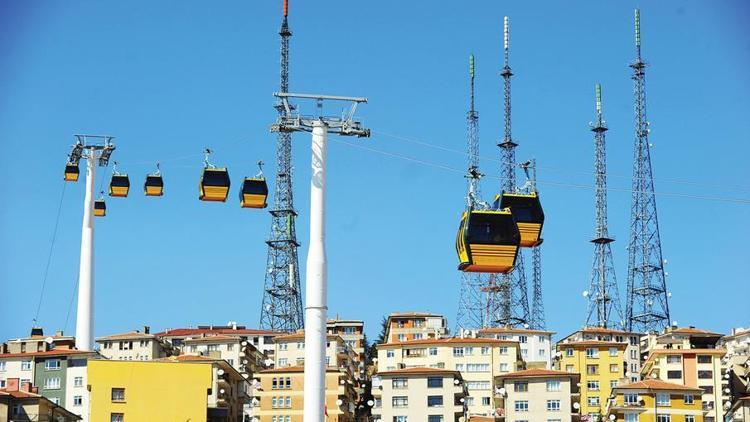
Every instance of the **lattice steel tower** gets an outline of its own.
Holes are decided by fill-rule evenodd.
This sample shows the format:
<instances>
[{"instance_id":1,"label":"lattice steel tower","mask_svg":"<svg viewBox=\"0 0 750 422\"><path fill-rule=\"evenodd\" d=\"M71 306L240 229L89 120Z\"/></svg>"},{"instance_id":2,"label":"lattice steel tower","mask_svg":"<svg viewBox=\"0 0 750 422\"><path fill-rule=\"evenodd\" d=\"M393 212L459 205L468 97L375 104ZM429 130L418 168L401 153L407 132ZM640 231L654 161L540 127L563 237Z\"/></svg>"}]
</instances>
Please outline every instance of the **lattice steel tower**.
<instances>
[{"instance_id":1,"label":"lattice steel tower","mask_svg":"<svg viewBox=\"0 0 750 422\"><path fill-rule=\"evenodd\" d=\"M543 299L541 264L541 242L532 248L532 295L529 325L531 329L546 330L546 322ZM538 192L536 184L536 159L519 164L524 171L527 179L525 186L526 193Z\"/></svg>"},{"instance_id":2,"label":"lattice steel tower","mask_svg":"<svg viewBox=\"0 0 750 422\"><path fill-rule=\"evenodd\" d=\"M523 254L520 250L513 271L503 275L491 275L488 285L488 310L493 323L498 326L522 326L530 323L530 314L523 258ZM501 72L504 82L504 138L498 145L501 150L502 163L501 168L502 192L516 192L516 164L515 149L518 144L514 142L511 136L511 105L510 98L511 78L513 74L509 65L509 21L507 15L504 19L504 66Z\"/></svg>"},{"instance_id":3,"label":"lattice steel tower","mask_svg":"<svg viewBox=\"0 0 750 422\"><path fill-rule=\"evenodd\" d=\"M657 209L654 191L649 139L649 125L646 115L645 70L646 64L641 57L640 14L636 8L635 13L635 23L636 59L630 66L633 70L635 102L635 139L631 215L631 229L628 249L629 257L627 288L628 292L626 312L627 326L628 331L650 332L658 331L670 325L670 317L666 284L657 215Z\"/></svg>"},{"instance_id":4,"label":"lattice steel tower","mask_svg":"<svg viewBox=\"0 0 750 422\"><path fill-rule=\"evenodd\" d=\"M270 211L272 222L270 237L267 242L268 250L260 324L261 328L279 331L294 331L304 327L304 315L302 306L297 248L300 246L296 239L295 220L297 215L293 206L291 132L279 132L277 136L277 170L275 182L275 194L273 207ZM281 38L280 83L280 93L288 93L289 61L289 42L291 34L288 23L288 0L283 0L283 19L279 34ZM282 104L278 102L275 106L280 116L284 112Z\"/></svg>"},{"instance_id":5,"label":"lattice steel tower","mask_svg":"<svg viewBox=\"0 0 750 422\"><path fill-rule=\"evenodd\" d=\"M596 121L589 126L594 133L595 193L595 236L591 241L594 245L594 253L590 286L586 293L589 299L586 326L596 326L606 328L622 328L624 321L620 305L619 294L611 249L611 243L615 240L609 236L607 220L607 186L606 163L606 149L605 134L608 128L603 118L601 94L601 87L598 83L595 88L596 102Z\"/></svg>"},{"instance_id":6,"label":"lattice steel tower","mask_svg":"<svg viewBox=\"0 0 750 422\"><path fill-rule=\"evenodd\" d=\"M467 184L466 207L470 209L481 205L481 198L479 182L483 174L479 171L478 162L478 113L475 109L475 66L473 53L469 58L470 106L467 116L467 147L468 153ZM485 276L481 273L461 272L461 283L458 309L456 322L457 332L463 329L475 329L485 327L483 316L484 301L482 292Z\"/></svg>"}]
</instances>

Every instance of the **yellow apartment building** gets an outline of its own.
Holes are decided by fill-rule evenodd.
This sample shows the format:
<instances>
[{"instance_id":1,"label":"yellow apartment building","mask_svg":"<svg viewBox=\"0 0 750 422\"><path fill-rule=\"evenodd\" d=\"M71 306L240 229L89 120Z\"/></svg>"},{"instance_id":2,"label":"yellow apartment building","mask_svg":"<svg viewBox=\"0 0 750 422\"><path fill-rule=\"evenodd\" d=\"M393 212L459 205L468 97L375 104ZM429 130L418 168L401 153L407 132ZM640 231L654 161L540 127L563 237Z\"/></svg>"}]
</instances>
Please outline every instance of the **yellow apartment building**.
<instances>
[{"instance_id":1,"label":"yellow apartment building","mask_svg":"<svg viewBox=\"0 0 750 422\"><path fill-rule=\"evenodd\" d=\"M582 341L558 343L557 347L559 355L558 364L558 369L567 372L580 374L580 397L581 415L587 415L591 419L597 420L604 412L609 397L613 388L624 382L624 354L627 344L623 342L599 341Z\"/></svg>"},{"instance_id":2,"label":"yellow apartment building","mask_svg":"<svg viewBox=\"0 0 750 422\"><path fill-rule=\"evenodd\" d=\"M432 368L459 371L468 389L468 395L465 399L469 415L494 415L500 405L500 398L494 395L494 382L496 376L523 369L525 368L520 352L519 343L511 341L485 338L435 338L392 343L378 344L377 373L394 371L409 368Z\"/></svg>"},{"instance_id":3,"label":"yellow apartment building","mask_svg":"<svg viewBox=\"0 0 750 422\"><path fill-rule=\"evenodd\" d=\"M260 382L260 388L255 388L254 409L254 417L260 422L303 422L304 398L304 366L293 366L270 369L259 372L256 376ZM338 368L329 366L326 371L326 422L353 422L357 396L350 376Z\"/></svg>"},{"instance_id":4,"label":"yellow apartment building","mask_svg":"<svg viewBox=\"0 0 750 422\"><path fill-rule=\"evenodd\" d=\"M614 422L704 422L704 411L702 410L701 389L681 385L657 380L650 379L619 386L614 388L610 399L607 405L607 420Z\"/></svg>"}]
</instances>

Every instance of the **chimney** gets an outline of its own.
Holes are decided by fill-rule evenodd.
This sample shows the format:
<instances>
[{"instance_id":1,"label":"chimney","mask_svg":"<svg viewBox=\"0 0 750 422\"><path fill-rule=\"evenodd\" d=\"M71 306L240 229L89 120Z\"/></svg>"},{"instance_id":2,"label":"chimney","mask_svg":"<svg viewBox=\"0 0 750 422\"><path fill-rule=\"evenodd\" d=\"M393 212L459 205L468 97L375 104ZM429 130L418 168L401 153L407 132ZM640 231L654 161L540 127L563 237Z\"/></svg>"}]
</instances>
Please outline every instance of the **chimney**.
<instances>
[{"instance_id":1,"label":"chimney","mask_svg":"<svg viewBox=\"0 0 750 422\"><path fill-rule=\"evenodd\" d=\"M18 391L19 389L19 378L8 378L6 384L6 391L11 392Z\"/></svg>"},{"instance_id":2,"label":"chimney","mask_svg":"<svg viewBox=\"0 0 750 422\"><path fill-rule=\"evenodd\" d=\"M55 336L58 337L63 337L64 333L63 330L58 330L55 332Z\"/></svg>"},{"instance_id":3,"label":"chimney","mask_svg":"<svg viewBox=\"0 0 750 422\"><path fill-rule=\"evenodd\" d=\"M42 327L38 327L34 326L36 327L32 327L30 334L31 337L38 336L44 336Z\"/></svg>"},{"instance_id":4,"label":"chimney","mask_svg":"<svg viewBox=\"0 0 750 422\"><path fill-rule=\"evenodd\" d=\"M31 388L31 392L35 394L38 394L38 387L34 386L32 387Z\"/></svg>"},{"instance_id":5,"label":"chimney","mask_svg":"<svg viewBox=\"0 0 750 422\"><path fill-rule=\"evenodd\" d=\"M143 328L144 333L146 334L150 334L150 326L144 325Z\"/></svg>"},{"instance_id":6,"label":"chimney","mask_svg":"<svg viewBox=\"0 0 750 422\"><path fill-rule=\"evenodd\" d=\"M21 383L20 391L30 393L32 392L32 386L31 382L26 381L26 382Z\"/></svg>"}]
</instances>

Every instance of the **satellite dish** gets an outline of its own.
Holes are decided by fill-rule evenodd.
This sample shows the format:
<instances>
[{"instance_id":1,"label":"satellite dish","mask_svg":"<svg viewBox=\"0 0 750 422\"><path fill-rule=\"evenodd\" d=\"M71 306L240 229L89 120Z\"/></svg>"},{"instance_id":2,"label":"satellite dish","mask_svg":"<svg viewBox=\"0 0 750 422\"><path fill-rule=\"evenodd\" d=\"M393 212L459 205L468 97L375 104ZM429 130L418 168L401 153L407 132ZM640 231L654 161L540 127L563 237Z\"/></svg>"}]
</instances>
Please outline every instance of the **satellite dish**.
<instances>
[{"instance_id":1,"label":"satellite dish","mask_svg":"<svg viewBox=\"0 0 750 422\"><path fill-rule=\"evenodd\" d=\"M610 414L608 418L609 420L614 421L616 418L617 417L613 414Z\"/></svg>"},{"instance_id":2,"label":"satellite dish","mask_svg":"<svg viewBox=\"0 0 750 422\"><path fill-rule=\"evenodd\" d=\"M218 369L217 374L220 376L224 375L225 371L222 369Z\"/></svg>"},{"instance_id":3,"label":"satellite dish","mask_svg":"<svg viewBox=\"0 0 750 422\"><path fill-rule=\"evenodd\" d=\"M580 407L580 403L576 402L577 403L573 403L573 407L576 409L579 409Z\"/></svg>"},{"instance_id":4,"label":"satellite dish","mask_svg":"<svg viewBox=\"0 0 750 422\"><path fill-rule=\"evenodd\" d=\"M368 400L367 403L368 406L372 407L374 405L374 401L372 400Z\"/></svg>"},{"instance_id":5,"label":"satellite dish","mask_svg":"<svg viewBox=\"0 0 750 422\"><path fill-rule=\"evenodd\" d=\"M526 323L522 326L524 326L524 328L528 329L530 327L529 324Z\"/></svg>"},{"instance_id":6,"label":"satellite dish","mask_svg":"<svg viewBox=\"0 0 750 422\"><path fill-rule=\"evenodd\" d=\"M53 337L50 336L45 338L45 342L48 344L52 344L54 341Z\"/></svg>"},{"instance_id":7,"label":"satellite dish","mask_svg":"<svg viewBox=\"0 0 750 422\"><path fill-rule=\"evenodd\" d=\"M670 292L668 292L667 295L670 299L672 297L672 293Z\"/></svg>"},{"instance_id":8,"label":"satellite dish","mask_svg":"<svg viewBox=\"0 0 750 422\"><path fill-rule=\"evenodd\" d=\"M344 385L345 384L345 380L343 379L342 378L339 382L340 385Z\"/></svg>"},{"instance_id":9,"label":"satellite dish","mask_svg":"<svg viewBox=\"0 0 750 422\"><path fill-rule=\"evenodd\" d=\"M224 393L225 395L225 388L224 390L223 388L219 390L219 393L223 395Z\"/></svg>"},{"instance_id":10,"label":"satellite dish","mask_svg":"<svg viewBox=\"0 0 750 422\"><path fill-rule=\"evenodd\" d=\"M499 394L501 395L505 395L506 393L506 389L502 387L498 389Z\"/></svg>"},{"instance_id":11,"label":"satellite dish","mask_svg":"<svg viewBox=\"0 0 750 422\"><path fill-rule=\"evenodd\" d=\"M337 399L336 402L337 405L340 406L344 403L343 402L341 399Z\"/></svg>"},{"instance_id":12,"label":"satellite dish","mask_svg":"<svg viewBox=\"0 0 750 422\"><path fill-rule=\"evenodd\" d=\"M242 341L241 344L243 347L248 345L248 342L246 341Z\"/></svg>"},{"instance_id":13,"label":"satellite dish","mask_svg":"<svg viewBox=\"0 0 750 422\"><path fill-rule=\"evenodd\" d=\"M639 402L643 400L643 397L639 395L638 394L637 399Z\"/></svg>"},{"instance_id":14,"label":"satellite dish","mask_svg":"<svg viewBox=\"0 0 750 422\"><path fill-rule=\"evenodd\" d=\"M584 290L582 294L584 298L585 297L588 297L589 293L587 290Z\"/></svg>"},{"instance_id":15,"label":"satellite dish","mask_svg":"<svg viewBox=\"0 0 750 422\"><path fill-rule=\"evenodd\" d=\"M458 379L454 379L453 383L455 384L453 385L459 385L460 381Z\"/></svg>"},{"instance_id":16,"label":"satellite dish","mask_svg":"<svg viewBox=\"0 0 750 422\"><path fill-rule=\"evenodd\" d=\"M460 402L463 403L465 402L465 400L462 396L462 398L460 398Z\"/></svg>"}]
</instances>

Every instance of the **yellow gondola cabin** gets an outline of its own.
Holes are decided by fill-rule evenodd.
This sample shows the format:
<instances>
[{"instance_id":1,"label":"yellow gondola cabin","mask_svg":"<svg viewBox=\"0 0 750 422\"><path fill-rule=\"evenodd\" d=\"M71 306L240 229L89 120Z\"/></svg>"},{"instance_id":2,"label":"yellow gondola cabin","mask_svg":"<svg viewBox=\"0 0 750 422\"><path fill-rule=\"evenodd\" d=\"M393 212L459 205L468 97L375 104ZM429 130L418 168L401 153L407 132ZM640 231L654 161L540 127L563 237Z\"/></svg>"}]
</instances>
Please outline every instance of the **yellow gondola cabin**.
<instances>
[{"instance_id":1,"label":"yellow gondola cabin","mask_svg":"<svg viewBox=\"0 0 750 422\"><path fill-rule=\"evenodd\" d=\"M225 168L215 168L205 167L199 185L199 199L203 201L208 201L225 202L227 198L230 186L230 181L227 169Z\"/></svg>"},{"instance_id":2,"label":"yellow gondola cabin","mask_svg":"<svg viewBox=\"0 0 750 422\"><path fill-rule=\"evenodd\" d=\"M529 194L513 193L508 193L498 194L495 199L495 207L499 209L510 208L521 235L520 247L534 247L542 243L541 233L545 217L538 195L535 191Z\"/></svg>"},{"instance_id":3,"label":"yellow gondola cabin","mask_svg":"<svg viewBox=\"0 0 750 422\"><path fill-rule=\"evenodd\" d=\"M460 263L457 269L466 272L508 273L513 269L520 244L520 233L510 210L506 209L499 210L468 210L463 213L456 241L456 247Z\"/></svg>"}]
</instances>

